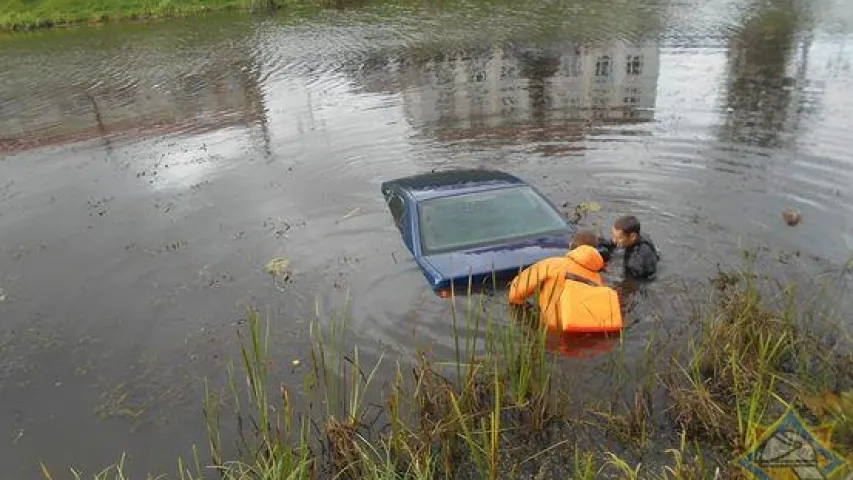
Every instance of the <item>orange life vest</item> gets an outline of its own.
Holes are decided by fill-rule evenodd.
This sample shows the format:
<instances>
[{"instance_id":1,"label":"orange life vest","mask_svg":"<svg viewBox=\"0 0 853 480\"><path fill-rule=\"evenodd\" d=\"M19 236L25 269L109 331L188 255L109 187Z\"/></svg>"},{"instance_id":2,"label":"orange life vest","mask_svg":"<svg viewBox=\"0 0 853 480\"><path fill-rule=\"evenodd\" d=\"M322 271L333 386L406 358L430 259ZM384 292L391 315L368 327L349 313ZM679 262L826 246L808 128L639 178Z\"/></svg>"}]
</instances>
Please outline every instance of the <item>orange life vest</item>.
<instances>
[{"instance_id":1,"label":"orange life vest","mask_svg":"<svg viewBox=\"0 0 853 480\"><path fill-rule=\"evenodd\" d=\"M562 332L610 332L622 330L622 319L618 295L614 289L604 285L599 273L605 263L600 254L594 247L582 245L566 253L566 257L555 257L544 259L522 271L511 283L508 299L511 304L523 304L528 296L538 292L538 297L541 319L551 329Z\"/></svg>"}]
</instances>

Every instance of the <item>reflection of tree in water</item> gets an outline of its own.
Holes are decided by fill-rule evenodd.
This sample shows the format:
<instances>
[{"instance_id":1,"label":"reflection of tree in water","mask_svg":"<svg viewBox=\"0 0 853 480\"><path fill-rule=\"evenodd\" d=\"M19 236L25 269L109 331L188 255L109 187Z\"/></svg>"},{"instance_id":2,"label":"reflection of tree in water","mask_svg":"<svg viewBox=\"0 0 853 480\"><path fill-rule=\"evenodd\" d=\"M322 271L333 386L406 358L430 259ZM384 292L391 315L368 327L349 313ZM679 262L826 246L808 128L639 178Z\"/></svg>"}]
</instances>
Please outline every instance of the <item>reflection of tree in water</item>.
<instances>
[{"instance_id":1,"label":"reflection of tree in water","mask_svg":"<svg viewBox=\"0 0 853 480\"><path fill-rule=\"evenodd\" d=\"M726 140L738 142L755 143L763 147L776 146L781 142L778 136L781 131L791 131L795 129L802 111L798 105L792 105L796 92L804 86L807 55L810 40L806 39L802 46L803 55L798 61L795 57L798 50L797 34L802 28L805 14L789 1L785 0L759 10L749 18L730 40L728 82L725 103L727 112L723 135ZM789 65L793 62L798 62L796 76L788 76Z\"/></svg>"},{"instance_id":2,"label":"reflection of tree in water","mask_svg":"<svg viewBox=\"0 0 853 480\"><path fill-rule=\"evenodd\" d=\"M245 65L240 68L241 75L240 76L241 84L252 116L258 124L261 138L261 147L265 155L268 159L272 157L269 127L269 122L263 89L262 90L261 66L255 55L248 55L244 61Z\"/></svg>"},{"instance_id":3,"label":"reflection of tree in water","mask_svg":"<svg viewBox=\"0 0 853 480\"><path fill-rule=\"evenodd\" d=\"M548 98L546 90L546 81L558 73L560 66L559 54L551 54L547 51L536 51L534 52L526 52L520 56L521 76L528 79L528 92L530 104L530 121L535 126L541 126L545 124L547 111L551 108L548 104Z\"/></svg>"},{"instance_id":4,"label":"reflection of tree in water","mask_svg":"<svg viewBox=\"0 0 853 480\"><path fill-rule=\"evenodd\" d=\"M183 75L178 82L178 87L175 92L175 101L182 117L193 118L211 114L222 119L222 124L226 125L238 119L245 121L248 125L257 124L259 132L252 130L252 134L259 133L259 147L267 157L271 157L270 137L266 105L262 85L262 66L250 46L246 44L246 50L234 52L222 61L207 66L203 71Z\"/></svg>"}]
</instances>

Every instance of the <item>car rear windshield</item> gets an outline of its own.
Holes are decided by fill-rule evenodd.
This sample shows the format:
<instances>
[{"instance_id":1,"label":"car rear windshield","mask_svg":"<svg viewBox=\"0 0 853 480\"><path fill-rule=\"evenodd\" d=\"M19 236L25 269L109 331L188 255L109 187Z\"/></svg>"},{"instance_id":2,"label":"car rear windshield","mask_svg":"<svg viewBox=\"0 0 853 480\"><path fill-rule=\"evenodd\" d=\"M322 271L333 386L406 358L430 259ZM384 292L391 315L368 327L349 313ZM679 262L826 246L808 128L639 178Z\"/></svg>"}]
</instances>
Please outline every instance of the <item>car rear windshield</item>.
<instances>
[{"instance_id":1,"label":"car rear windshield","mask_svg":"<svg viewBox=\"0 0 853 480\"><path fill-rule=\"evenodd\" d=\"M420 229L423 249L425 254L431 254L503 242L524 237L568 229L561 216L544 199L528 186L519 186L427 200L419 204Z\"/></svg>"}]
</instances>

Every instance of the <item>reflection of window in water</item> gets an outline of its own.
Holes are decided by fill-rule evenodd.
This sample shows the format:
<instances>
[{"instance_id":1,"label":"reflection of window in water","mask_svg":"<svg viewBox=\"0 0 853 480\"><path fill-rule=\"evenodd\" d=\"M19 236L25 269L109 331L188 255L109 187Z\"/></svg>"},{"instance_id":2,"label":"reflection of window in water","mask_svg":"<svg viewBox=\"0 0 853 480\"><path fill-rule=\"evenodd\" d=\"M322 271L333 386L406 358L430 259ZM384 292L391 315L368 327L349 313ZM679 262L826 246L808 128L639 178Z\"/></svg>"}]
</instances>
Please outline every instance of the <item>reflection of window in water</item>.
<instances>
[{"instance_id":1,"label":"reflection of window in water","mask_svg":"<svg viewBox=\"0 0 853 480\"><path fill-rule=\"evenodd\" d=\"M447 65L442 65L443 68L438 69L435 74L436 84L439 85L447 85L454 82L454 73L452 69Z\"/></svg>"},{"instance_id":2,"label":"reflection of window in water","mask_svg":"<svg viewBox=\"0 0 853 480\"><path fill-rule=\"evenodd\" d=\"M609 56L601 56L596 58L596 65L595 76L600 77L609 77L611 68L611 60Z\"/></svg>"},{"instance_id":3,"label":"reflection of window in water","mask_svg":"<svg viewBox=\"0 0 853 480\"><path fill-rule=\"evenodd\" d=\"M512 96L502 96L501 99L501 105L500 110L501 114L507 115L515 113L517 110L517 104L518 102L516 98Z\"/></svg>"},{"instance_id":4,"label":"reflection of window in water","mask_svg":"<svg viewBox=\"0 0 853 480\"><path fill-rule=\"evenodd\" d=\"M486 72L484 67L478 65L472 68L472 72L469 78L469 82L480 83L485 81L487 77Z\"/></svg>"},{"instance_id":5,"label":"reflection of window in water","mask_svg":"<svg viewBox=\"0 0 853 480\"><path fill-rule=\"evenodd\" d=\"M574 54L563 58L560 68L560 72L562 76L576 77L581 75L582 59L580 55L580 50L576 49Z\"/></svg>"},{"instance_id":6,"label":"reflection of window in water","mask_svg":"<svg viewBox=\"0 0 853 480\"><path fill-rule=\"evenodd\" d=\"M629 75L642 75L642 57L635 55L628 55L626 58L626 73Z\"/></svg>"},{"instance_id":7,"label":"reflection of window in water","mask_svg":"<svg viewBox=\"0 0 853 480\"><path fill-rule=\"evenodd\" d=\"M592 110L592 117L598 119L607 117L607 98L602 96L595 96L591 98Z\"/></svg>"},{"instance_id":8,"label":"reflection of window in water","mask_svg":"<svg viewBox=\"0 0 853 480\"><path fill-rule=\"evenodd\" d=\"M513 78L511 79L517 78L517 67L514 65L501 64L501 69L500 78L502 79Z\"/></svg>"}]
</instances>

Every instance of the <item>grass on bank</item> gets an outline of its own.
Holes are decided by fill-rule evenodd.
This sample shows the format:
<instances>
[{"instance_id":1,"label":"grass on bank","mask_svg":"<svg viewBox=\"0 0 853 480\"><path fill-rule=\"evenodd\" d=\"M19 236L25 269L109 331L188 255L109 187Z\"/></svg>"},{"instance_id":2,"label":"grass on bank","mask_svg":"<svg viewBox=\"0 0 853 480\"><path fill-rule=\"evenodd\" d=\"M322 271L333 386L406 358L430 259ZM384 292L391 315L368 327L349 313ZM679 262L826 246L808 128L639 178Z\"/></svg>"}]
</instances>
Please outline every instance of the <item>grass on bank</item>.
<instances>
[{"instance_id":1,"label":"grass on bank","mask_svg":"<svg viewBox=\"0 0 853 480\"><path fill-rule=\"evenodd\" d=\"M514 10L523 11L540 18L553 20L554 15L564 16L568 10L585 9L584 0L571 0L567 3L552 3L535 0L480 0L476 2L436 0L87 0L0 0L0 31L18 31L84 24L98 24L115 21L159 19L194 15L206 12L235 11L264 13L275 12L313 11L330 8L341 9L369 6L410 7L417 10L436 8L443 10L462 7L464 15L470 15L472 5L482 14L495 7L500 8L510 7ZM597 0L596 8L586 12L585 27L580 29L573 25L568 29L562 22L542 21L535 30L536 36L543 34L558 35L563 39L584 37L583 33L605 29L630 30L653 35L660 19L645 8L636 8L619 0ZM460 26L471 27L469 18L454 19L443 15L441 22L455 29L457 22L463 22ZM499 31L515 32L519 24L510 22L505 28L498 28ZM516 41L520 31L513 34ZM454 35L460 35L457 28ZM629 9L627 17L625 8Z\"/></svg>"},{"instance_id":2,"label":"grass on bank","mask_svg":"<svg viewBox=\"0 0 853 480\"><path fill-rule=\"evenodd\" d=\"M407 371L398 362L394 378L381 380L375 375L379 364L363 365L357 350L345 347L346 318L332 321L329 335L313 327L313 358L304 393L316 409L298 414L292 409L291 388L268 377L268 325L252 310L248 316L248 337L242 348L242 380L230 370L230 405L222 404L209 394L204 408L210 440L206 460L179 461L179 479L348 479L517 478L648 478L653 479L750 478L733 462L757 443L754 426L768 426L790 407L810 423L835 422L832 449L853 459L853 356L843 343L847 336L828 304L809 300L789 286L777 286L750 271L720 274L714 281L713 295L692 321L693 333L678 346L651 339L643 360L629 366L620 351L612 352L613 370L599 373L619 377L606 392L596 392L597 401L571 402L585 397L583 388L561 381L542 329L529 327L531 318L507 319L484 310L481 296L467 295L465 313L453 316L457 348L453 359L434 359L425 354ZM239 458L224 460L219 432L224 408L239 425ZM378 416L368 413L367 391L381 391L385 401ZM93 478L123 478L121 463ZM645 379L613 373L629 371L640 362Z\"/></svg>"},{"instance_id":3,"label":"grass on bank","mask_svg":"<svg viewBox=\"0 0 853 480\"><path fill-rule=\"evenodd\" d=\"M0 0L0 30L27 30L40 28L121 20L133 20L174 17L224 10L236 10L255 11L274 10L296 2L322 4L334 2L334 0L161 0L90 0L86 1L74 0Z\"/></svg>"}]
</instances>

